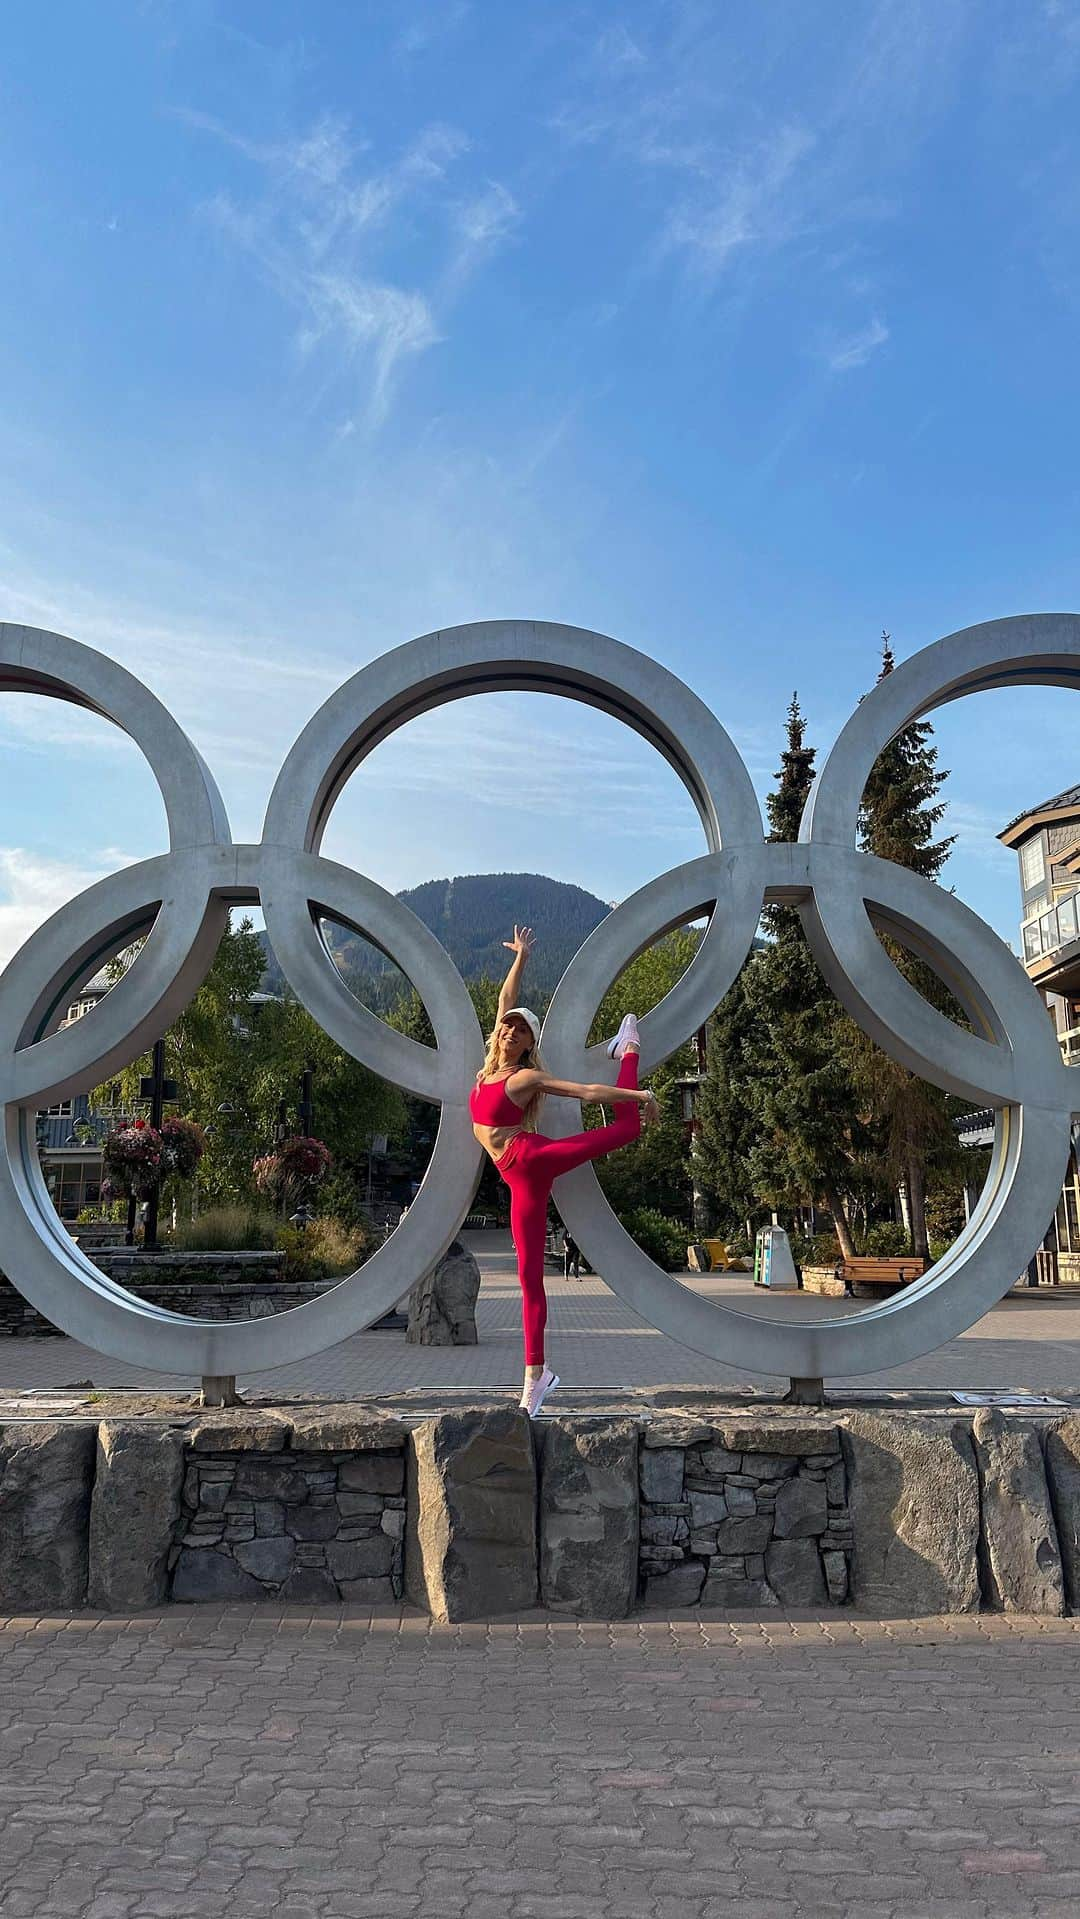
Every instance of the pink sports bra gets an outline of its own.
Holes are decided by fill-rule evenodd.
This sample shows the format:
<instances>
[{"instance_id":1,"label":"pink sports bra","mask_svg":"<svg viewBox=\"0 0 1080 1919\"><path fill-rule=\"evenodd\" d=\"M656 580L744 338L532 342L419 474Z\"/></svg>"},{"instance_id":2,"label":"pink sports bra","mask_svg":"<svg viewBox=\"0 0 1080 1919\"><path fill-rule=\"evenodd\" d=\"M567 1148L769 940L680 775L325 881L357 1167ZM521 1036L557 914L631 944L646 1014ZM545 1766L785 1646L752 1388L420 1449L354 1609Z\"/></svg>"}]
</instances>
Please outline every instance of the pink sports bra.
<instances>
[{"instance_id":1,"label":"pink sports bra","mask_svg":"<svg viewBox=\"0 0 1080 1919\"><path fill-rule=\"evenodd\" d=\"M492 1127L517 1126L523 1124L523 1110L515 1104L505 1091L505 1081L489 1081L474 1085L469 1097L469 1109L474 1122L480 1125Z\"/></svg>"}]
</instances>

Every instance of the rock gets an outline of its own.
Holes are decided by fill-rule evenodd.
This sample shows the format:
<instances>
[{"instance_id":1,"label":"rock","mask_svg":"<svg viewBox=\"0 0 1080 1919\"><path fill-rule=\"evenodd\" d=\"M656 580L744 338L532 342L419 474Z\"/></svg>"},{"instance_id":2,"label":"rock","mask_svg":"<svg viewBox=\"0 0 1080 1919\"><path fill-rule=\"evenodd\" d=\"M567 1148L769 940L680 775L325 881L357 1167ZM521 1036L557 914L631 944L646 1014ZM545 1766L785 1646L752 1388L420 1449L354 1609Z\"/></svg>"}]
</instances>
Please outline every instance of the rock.
<instances>
[{"instance_id":1,"label":"rock","mask_svg":"<svg viewBox=\"0 0 1080 1919\"><path fill-rule=\"evenodd\" d=\"M240 1409L236 1411L215 1412L208 1417L199 1419L187 1433L187 1444L193 1451L217 1453L231 1451L262 1453L277 1451L285 1447L290 1437L290 1423L284 1414Z\"/></svg>"},{"instance_id":2,"label":"rock","mask_svg":"<svg viewBox=\"0 0 1080 1919\"><path fill-rule=\"evenodd\" d=\"M717 1527L717 1549L724 1554L754 1553L764 1550L773 1532L773 1517L769 1514L750 1517L728 1518Z\"/></svg>"},{"instance_id":3,"label":"rock","mask_svg":"<svg viewBox=\"0 0 1080 1919\"><path fill-rule=\"evenodd\" d=\"M333 1541L326 1547L326 1560L331 1573L340 1583L389 1573L394 1563L395 1542L381 1531L368 1537L350 1541Z\"/></svg>"},{"instance_id":4,"label":"rock","mask_svg":"<svg viewBox=\"0 0 1080 1919\"><path fill-rule=\"evenodd\" d=\"M675 1542L680 1520L678 1515L668 1513L652 1514L641 1515L640 1526L640 1537L642 1542L649 1543L670 1544Z\"/></svg>"},{"instance_id":5,"label":"rock","mask_svg":"<svg viewBox=\"0 0 1080 1919\"><path fill-rule=\"evenodd\" d=\"M59 1422L15 1422L0 1428L0 1606L10 1612L70 1610L84 1605L87 1590L89 1518L97 1439L95 1424Z\"/></svg>"},{"instance_id":6,"label":"rock","mask_svg":"<svg viewBox=\"0 0 1080 1919\"><path fill-rule=\"evenodd\" d=\"M702 1444L708 1445L717 1439L716 1429L710 1424L684 1416L666 1416L647 1421L644 1426L642 1442L645 1449L677 1449L685 1451L689 1447Z\"/></svg>"},{"instance_id":7,"label":"rock","mask_svg":"<svg viewBox=\"0 0 1080 1919\"><path fill-rule=\"evenodd\" d=\"M797 1606L815 1606L824 1602L826 1597L826 1582L816 1540L805 1536L773 1540L766 1554L765 1568L768 1584L782 1604Z\"/></svg>"},{"instance_id":8,"label":"rock","mask_svg":"<svg viewBox=\"0 0 1080 1919\"><path fill-rule=\"evenodd\" d=\"M765 1579L730 1578L718 1569L710 1572L701 1595L702 1606L740 1608L776 1607L780 1602Z\"/></svg>"},{"instance_id":9,"label":"rock","mask_svg":"<svg viewBox=\"0 0 1080 1919\"><path fill-rule=\"evenodd\" d=\"M741 1453L730 1451L724 1447L701 1447L697 1456L704 1474L719 1477L744 1470Z\"/></svg>"},{"instance_id":10,"label":"rock","mask_svg":"<svg viewBox=\"0 0 1080 1919\"><path fill-rule=\"evenodd\" d=\"M271 1536L281 1534L285 1529L284 1509L280 1502L272 1500L254 1502L255 1531L258 1536Z\"/></svg>"},{"instance_id":11,"label":"rock","mask_svg":"<svg viewBox=\"0 0 1080 1919\"><path fill-rule=\"evenodd\" d=\"M786 1456L773 1453L758 1453L748 1452L743 1457L742 1473L758 1481L775 1480L794 1474L799 1470L799 1460L797 1456Z\"/></svg>"},{"instance_id":12,"label":"rock","mask_svg":"<svg viewBox=\"0 0 1080 1919\"><path fill-rule=\"evenodd\" d=\"M184 1472L183 1434L175 1430L143 1424L104 1422L98 1429L95 1479L90 1513L88 1603L107 1612L161 1604L167 1593L168 1557L180 1516L180 1497Z\"/></svg>"},{"instance_id":13,"label":"rock","mask_svg":"<svg viewBox=\"0 0 1080 1919\"><path fill-rule=\"evenodd\" d=\"M264 1600L266 1596L263 1585L237 1565L230 1554L213 1548L194 1549L183 1548L174 1567L171 1597L174 1602L196 1602L220 1600Z\"/></svg>"},{"instance_id":14,"label":"rock","mask_svg":"<svg viewBox=\"0 0 1080 1919\"><path fill-rule=\"evenodd\" d=\"M677 1503L683 1499L684 1455L682 1450L675 1448L642 1449L640 1464L640 1491L643 1500L658 1503Z\"/></svg>"},{"instance_id":15,"label":"rock","mask_svg":"<svg viewBox=\"0 0 1080 1919\"><path fill-rule=\"evenodd\" d=\"M199 1511L206 1513L222 1513L230 1496L230 1486L228 1482L220 1481L210 1481L197 1485L196 1498Z\"/></svg>"},{"instance_id":16,"label":"rock","mask_svg":"<svg viewBox=\"0 0 1080 1919\"><path fill-rule=\"evenodd\" d=\"M642 1600L643 1607L662 1607L680 1610L698 1604L705 1577L705 1566L691 1562L687 1562L661 1574L652 1575L646 1578Z\"/></svg>"},{"instance_id":17,"label":"rock","mask_svg":"<svg viewBox=\"0 0 1080 1919\"><path fill-rule=\"evenodd\" d=\"M838 1605L845 1603L848 1596L849 1585L846 1555L842 1551L826 1550L821 1555L828 1596L831 1603Z\"/></svg>"},{"instance_id":18,"label":"rock","mask_svg":"<svg viewBox=\"0 0 1080 1919\"><path fill-rule=\"evenodd\" d=\"M1061 1559L1038 1431L1032 1425L1013 1422L996 1408L984 1407L975 1411L973 1437L981 1488L982 1510L981 1563L984 1571L986 1600L993 1609L1034 1614L1062 1615L1064 1608L1064 1586Z\"/></svg>"},{"instance_id":19,"label":"rock","mask_svg":"<svg viewBox=\"0 0 1080 1919\"><path fill-rule=\"evenodd\" d=\"M341 1516L335 1501L330 1500L325 1503L314 1503L286 1509L284 1529L293 1539L307 1541L326 1541L336 1536L341 1523Z\"/></svg>"},{"instance_id":20,"label":"rock","mask_svg":"<svg viewBox=\"0 0 1080 1919\"><path fill-rule=\"evenodd\" d=\"M910 1615L976 1611L980 1602L977 1556L980 1518L978 1478L970 1432L958 1422L881 1416L856 1411L845 1417L844 1441L854 1542L852 1580L855 1603L860 1607Z\"/></svg>"},{"instance_id":21,"label":"rock","mask_svg":"<svg viewBox=\"0 0 1080 1919\"><path fill-rule=\"evenodd\" d=\"M285 1534L251 1539L237 1543L234 1548L235 1559L245 1572L266 1583L276 1585L284 1581L292 1571L295 1557L295 1541Z\"/></svg>"},{"instance_id":22,"label":"rock","mask_svg":"<svg viewBox=\"0 0 1080 1919\"><path fill-rule=\"evenodd\" d=\"M828 1505L824 1482L799 1474L784 1482L776 1498L774 1531L777 1539L809 1537L823 1533L828 1525Z\"/></svg>"},{"instance_id":23,"label":"rock","mask_svg":"<svg viewBox=\"0 0 1080 1919\"><path fill-rule=\"evenodd\" d=\"M509 1407L493 1411L460 1409L420 1423L410 1435L405 1566L408 1598L440 1620L454 1621L528 1609L537 1601L536 1471L531 1424L524 1413Z\"/></svg>"},{"instance_id":24,"label":"rock","mask_svg":"<svg viewBox=\"0 0 1080 1919\"><path fill-rule=\"evenodd\" d=\"M839 1435L835 1425L813 1424L804 1419L798 1422L778 1421L774 1424L752 1424L724 1425L720 1435L723 1445L744 1454L785 1455L789 1456L823 1453L834 1454L839 1451Z\"/></svg>"},{"instance_id":25,"label":"rock","mask_svg":"<svg viewBox=\"0 0 1080 1919\"><path fill-rule=\"evenodd\" d=\"M353 1517L358 1516L379 1516L384 1509L385 1499L377 1494L343 1491L337 1494L337 1505L343 1516Z\"/></svg>"},{"instance_id":26,"label":"rock","mask_svg":"<svg viewBox=\"0 0 1080 1919\"><path fill-rule=\"evenodd\" d=\"M717 1492L702 1492L692 1491L690 1497L690 1517L693 1528L712 1526L727 1518L729 1511L729 1501L724 1494ZM751 1511L754 1503L751 1497Z\"/></svg>"},{"instance_id":27,"label":"rock","mask_svg":"<svg viewBox=\"0 0 1080 1919\"><path fill-rule=\"evenodd\" d=\"M540 1470L539 1509L539 1572L541 1604L589 1618L609 1619L624 1618L637 1594L639 1523L638 1490L638 1428L634 1421L580 1418L571 1423L557 1418L544 1426ZM686 1523L676 1518L675 1527Z\"/></svg>"},{"instance_id":28,"label":"rock","mask_svg":"<svg viewBox=\"0 0 1080 1919\"><path fill-rule=\"evenodd\" d=\"M339 1581L340 1597L347 1602L384 1606L394 1606L400 1600L393 1581L390 1577L370 1577Z\"/></svg>"},{"instance_id":29,"label":"rock","mask_svg":"<svg viewBox=\"0 0 1080 1919\"><path fill-rule=\"evenodd\" d=\"M245 1458L238 1461L230 1499L243 1498L254 1501L272 1499L289 1504L296 1504L309 1498L309 1489L304 1474L288 1459L277 1460L271 1459Z\"/></svg>"},{"instance_id":30,"label":"rock","mask_svg":"<svg viewBox=\"0 0 1080 1919\"><path fill-rule=\"evenodd\" d=\"M729 1481L725 1490L725 1498L728 1511L732 1516L746 1516L754 1513L759 1509L754 1490Z\"/></svg>"},{"instance_id":31,"label":"rock","mask_svg":"<svg viewBox=\"0 0 1080 1919\"><path fill-rule=\"evenodd\" d=\"M373 1414L350 1404L333 1404L314 1408L292 1416L292 1444L295 1450L311 1452L336 1452L399 1451L404 1447L407 1430L401 1421L388 1414Z\"/></svg>"},{"instance_id":32,"label":"rock","mask_svg":"<svg viewBox=\"0 0 1080 1919\"><path fill-rule=\"evenodd\" d=\"M296 1567L285 1581L278 1596L283 1602L303 1604L339 1604L338 1587L328 1573L316 1567Z\"/></svg>"},{"instance_id":33,"label":"rock","mask_svg":"<svg viewBox=\"0 0 1080 1919\"><path fill-rule=\"evenodd\" d=\"M1070 1612L1080 1611L1080 1415L1070 1414L1046 1431L1046 1464L1063 1568L1065 1594Z\"/></svg>"},{"instance_id":34,"label":"rock","mask_svg":"<svg viewBox=\"0 0 1080 1919\"><path fill-rule=\"evenodd\" d=\"M380 1525L381 1530L394 1540L400 1540L404 1538L405 1524L405 1514L403 1510L386 1510L381 1514Z\"/></svg>"},{"instance_id":35,"label":"rock","mask_svg":"<svg viewBox=\"0 0 1080 1919\"><path fill-rule=\"evenodd\" d=\"M338 1484L341 1489L372 1494L400 1494L405 1488L405 1453L401 1452L378 1452L343 1461L338 1470Z\"/></svg>"},{"instance_id":36,"label":"rock","mask_svg":"<svg viewBox=\"0 0 1080 1919\"><path fill-rule=\"evenodd\" d=\"M418 1280L409 1294L406 1342L421 1345L475 1345L477 1341L475 1309L480 1286L480 1271L475 1258L459 1239L455 1239L434 1268Z\"/></svg>"}]
</instances>

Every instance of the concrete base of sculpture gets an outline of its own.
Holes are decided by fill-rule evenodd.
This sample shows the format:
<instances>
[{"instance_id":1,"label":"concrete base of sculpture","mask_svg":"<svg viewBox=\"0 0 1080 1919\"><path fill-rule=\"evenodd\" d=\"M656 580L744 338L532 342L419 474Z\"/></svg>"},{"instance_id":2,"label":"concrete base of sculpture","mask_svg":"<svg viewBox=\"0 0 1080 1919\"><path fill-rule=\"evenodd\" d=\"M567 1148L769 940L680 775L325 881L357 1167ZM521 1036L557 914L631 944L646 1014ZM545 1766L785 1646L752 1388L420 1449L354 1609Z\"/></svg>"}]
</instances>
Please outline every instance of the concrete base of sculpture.
<instances>
[{"instance_id":1,"label":"concrete base of sculpture","mask_svg":"<svg viewBox=\"0 0 1080 1919\"><path fill-rule=\"evenodd\" d=\"M640 1609L853 1606L880 1614L998 1611L1055 1614L1080 1611L1080 1408L1054 1413L964 1412L943 1402L868 1408L786 1409L776 1404L672 1406L677 1394L657 1392L598 1411L566 1411L531 1426L512 1403L431 1412L406 1394L396 1405L311 1403L198 1412L179 1401L171 1411L99 1418L74 1400L70 1417L20 1418L0 1426L0 1606L8 1612L137 1609L175 1601L361 1604L399 1612L403 1601L447 1622L544 1607L581 1618L617 1618Z\"/></svg>"}]
</instances>

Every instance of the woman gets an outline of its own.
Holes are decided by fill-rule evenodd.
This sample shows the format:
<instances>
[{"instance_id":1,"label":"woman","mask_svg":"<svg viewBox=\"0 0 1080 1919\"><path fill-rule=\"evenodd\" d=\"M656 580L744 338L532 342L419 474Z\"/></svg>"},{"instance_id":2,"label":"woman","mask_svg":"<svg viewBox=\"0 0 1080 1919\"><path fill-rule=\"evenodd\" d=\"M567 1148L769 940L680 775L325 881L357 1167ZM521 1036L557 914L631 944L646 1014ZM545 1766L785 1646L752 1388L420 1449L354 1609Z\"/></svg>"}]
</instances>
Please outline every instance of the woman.
<instances>
[{"instance_id":1,"label":"woman","mask_svg":"<svg viewBox=\"0 0 1080 1919\"><path fill-rule=\"evenodd\" d=\"M559 1379L544 1363L544 1332L546 1321L544 1262L548 1200L555 1178L638 1138L642 1117L651 1122L660 1117L652 1092L637 1087L638 1030L635 1016L627 1014L607 1052L620 1062L616 1085L582 1084L553 1077L544 1066L538 1047L540 1021L528 1008L515 1004L527 957L535 942L531 929L515 927L513 941L503 942L515 955L499 997L498 1016L469 1102L475 1133L511 1191L510 1220L523 1299L525 1374L520 1405L533 1419ZM561 1139L544 1138L537 1130L538 1115L547 1092L593 1104L609 1100L620 1110L611 1124Z\"/></svg>"}]
</instances>

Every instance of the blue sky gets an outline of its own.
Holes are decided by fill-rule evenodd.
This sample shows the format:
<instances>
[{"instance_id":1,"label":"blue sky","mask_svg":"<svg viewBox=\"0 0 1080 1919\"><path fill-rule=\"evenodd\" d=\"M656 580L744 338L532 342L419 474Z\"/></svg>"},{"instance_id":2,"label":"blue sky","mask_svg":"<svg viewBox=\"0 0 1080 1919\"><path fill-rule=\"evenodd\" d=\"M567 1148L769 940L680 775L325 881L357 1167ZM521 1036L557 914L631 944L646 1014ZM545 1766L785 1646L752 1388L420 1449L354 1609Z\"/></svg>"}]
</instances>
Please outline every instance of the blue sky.
<instances>
[{"instance_id":1,"label":"blue sky","mask_svg":"<svg viewBox=\"0 0 1080 1919\"><path fill-rule=\"evenodd\" d=\"M874 674L883 625L901 656L963 624L1023 610L1079 609L1080 5L1077 0L889 0L889 4L561 4L524 9L467 0L238 5L210 0L60 1L8 21L0 91L6 303L0 338L0 601L6 617L59 628L120 658L169 703L216 771L238 837L256 837L273 773L306 717L348 672L418 632L481 616L556 618L599 629L656 654L715 707L767 791L794 687L821 755ZM616 724L565 702L508 696L454 706L380 748L340 801L325 847L395 889L440 874L521 867L550 873L615 899L701 846L691 805L667 767ZM87 878L162 846L162 814L139 756L109 728L63 706L1 695L0 952ZM1017 811L1080 778L1068 695L1036 691L960 703L937 726L959 844L946 876L1004 935L1015 938L1016 872L992 834Z\"/></svg>"}]
</instances>

